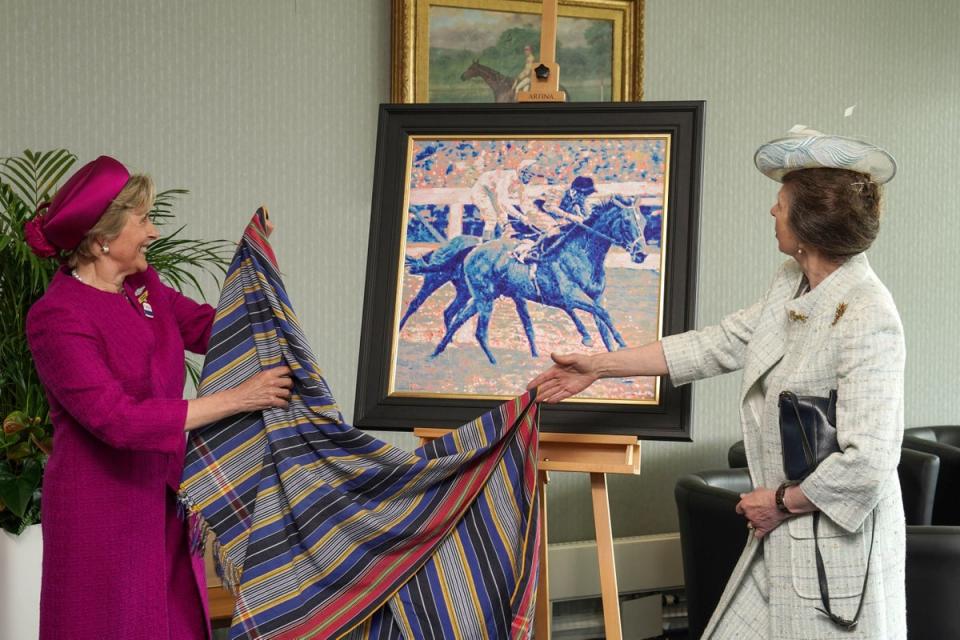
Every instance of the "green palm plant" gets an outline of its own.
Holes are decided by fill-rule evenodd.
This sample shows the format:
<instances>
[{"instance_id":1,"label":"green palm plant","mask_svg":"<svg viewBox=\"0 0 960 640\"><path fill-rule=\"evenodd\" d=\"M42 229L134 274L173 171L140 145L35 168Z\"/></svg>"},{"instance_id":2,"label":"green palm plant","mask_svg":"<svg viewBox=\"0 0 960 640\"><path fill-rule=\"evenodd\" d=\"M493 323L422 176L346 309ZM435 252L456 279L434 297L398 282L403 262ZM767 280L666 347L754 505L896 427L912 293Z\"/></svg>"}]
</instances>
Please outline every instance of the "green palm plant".
<instances>
[{"instance_id":1,"label":"green palm plant","mask_svg":"<svg viewBox=\"0 0 960 640\"><path fill-rule=\"evenodd\" d=\"M74 154L62 149L45 152L25 151L19 156L0 159L0 327L0 416L4 416L0 440L0 527L17 535L27 526L39 522L43 468L52 448L52 430L46 397L35 370L25 337L25 319L30 306L42 295L60 263L57 258L41 258L32 253L24 239L23 225L35 216L39 205L50 200L60 182L77 160ZM202 293L198 275L204 273L216 277L224 275L233 244L221 240L203 241L183 238L184 227L180 226L150 245L147 259L167 282L181 291L190 287ZM177 197L189 193L181 188L158 192L151 215L159 227L173 222L173 205ZM197 364L191 361L187 365L194 384L198 376Z\"/></svg>"}]
</instances>

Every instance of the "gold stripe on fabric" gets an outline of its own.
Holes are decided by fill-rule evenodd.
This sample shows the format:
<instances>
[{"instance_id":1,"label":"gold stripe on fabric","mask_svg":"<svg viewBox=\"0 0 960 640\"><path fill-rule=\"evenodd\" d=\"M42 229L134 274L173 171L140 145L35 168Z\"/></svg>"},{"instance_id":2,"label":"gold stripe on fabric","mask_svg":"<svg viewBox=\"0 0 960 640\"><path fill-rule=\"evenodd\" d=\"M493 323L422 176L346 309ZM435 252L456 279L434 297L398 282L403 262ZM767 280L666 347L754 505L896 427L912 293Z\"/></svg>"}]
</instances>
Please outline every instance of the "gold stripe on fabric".
<instances>
[{"instance_id":1,"label":"gold stripe on fabric","mask_svg":"<svg viewBox=\"0 0 960 640\"><path fill-rule=\"evenodd\" d=\"M455 531L451 536L456 546L458 556L460 560L460 566L462 566L466 575L466 586L474 607L475 612L477 613L482 623L482 606L479 601L476 584L472 569L467 559L467 554L464 546L462 537ZM485 625L480 626L483 632L483 638L490 638Z\"/></svg>"},{"instance_id":2,"label":"gold stripe on fabric","mask_svg":"<svg viewBox=\"0 0 960 640\"><path fill-rule=\"evenodd\" d=\"M221 491L219 493L197 504L197 509L204 509L225 496L225 492ZM251 477L260 473L261 469L260 467L247 472L237 480L236 485L240 485L241 484ZM224 549L228 549L233 542L233 541L222 546Z\"/></svg>"},{"instance_id":3,"label":"gold stripe on fabric","mask_svg":"<svg viewBox=\"0 0 960 640\"><path fill-rule=\"evenodd\" d=\"M456 610L455 604L452 600L447 578L441 562L434 562L434 564L441 593L444 601L445 609L448 613L449 622L453 632L453 640L461 640L464 636L463 631L455 614Z\"/></svg>"},{"instance_id":4,"label":"gold stripe on fabric","mask_svg":"<svg viewBox=\"0 0 960 640\"><path fill-rule=\"evenodd\" d=\"M289 507L284 507L279 514L263 520L255 526L253 530L258 530L275 522L291 512L292 508L298 506L304 499L313 495L313 490L317 487L305 485L303 489L295 494L287 496ZM350 477L331 482L325 482L326 485L334 488L338 487L344 483L355 478L363 472L363 469L354 469L347 472L354 474ZM263 490L258 494L258 498L264 498L269 497L280 491L280 484ZM291 469L280 476L282 482L292 474L297 472L297 469ZM314 463L311 467L316 467Z\"/></svg>"},{"instance_id":5,"label":"gold stripe on fabric","mask_svg":"<svg viewBox=\"0 0 960 640\"><path fill-rule=\"evenodd\" d=\"M513 552L511 543L506 535L492 499L488 492L484 492L484 496L491 514L491 520L497 532L498 536L507 552L509 556L509 561L512 566L516 565L516 560Z\"/></svg>"},{"instance_id":6,"label":"gold stripe on fabric","mask_svg":"<svg viewBox=\"0 0 960 640\"><path fill-rule=\"evenodd\" d=\"M216 461L216 467L221 468L227 464L234 458L239 456L256 444L262 444L265 442L264 438L250 438L231 450ZM210 471L206 469L191 476L183 481L180 488L181 491L189 490L195 483L199 479L204 478L210 475ZM198 504L201 508L209 505L217 498L222 497L223 493L222 491L212 500L207 500Z\"/></svg>"},{"instance_id":7,"label":"gold stripe on fabric","mask_svg":"<svg viewBox=\"0 0 960 640\"><path fill-rule=\"evenodd\" d=\"M302 559L310 555L328 543L338 529L345 528L359 519L371 513L376 513L383 510L389 503L383 502L374 509L356 513L340 523L336 529L332 529L326 533L308 549L301 553L295 555L290 562L294 565ZM314 584L324 578L355 550L369 540L380 534L379 530L359 540L355 540L355 544L348 547L336 558L331 561L328 566L316 574L311 582L307 584L301 584L295 593L288 594L292 597L297 596L308 586ZM286 567L280 567L246 582L244 588L249 589L286 569ZM422 497L412 501L406 510L397 518L388 523L387 527L408 517L411 512L422 502ZM266 610L276 603L268 603L256 608L254 613Z\"/></svg>"},{"instance_id":8,"label":"gold stripe on fabric","mask_svg":"<svg viewBox=\"0 0 960 640\"><path fill-rule=\"evenodd\" d=\"M514 500L510 499L506 501L512 509L515 517L520 522L521 514ZM501 473L506 477L510 477L508 468L505 461L502 458L498 466ZM509 488L505 488L505 490L509 497Z\"/></svg>"},{"instance_id":9,"label":"gold stripe on fabric","mask_svg":"<svg viewBox=\"0 0 960 640\"><path fill-rule=\"evenodd\" d=\"M239 298L239 299L233 302L229 305L220 310L216 315L214 322L219 321L228 316L232 313L238 308L243 305L245 301L243 298Z\"/></svg>"},{"instance_id":10,"label":"gold stripe on fabric","mask_svg":"<svg viewBox=\"0 0 960 640\"><path fill-rule=\"evenodd\" d=\"M355 607L355 603L358 598L364 597L362 593L349 602L343 603L339 609L330 613L329 621L319 627L314 635L323 631L328 627L332 620L342 615L343 612ZM400 557L386 570L382 570L380 574L386 574L391 572L397 566L406 560L406 555ZM458 501L453 505L451 510L456 512L461 510L466 496L464 493L458 497ZM466 480L465 484L469 485L473 483L474 478L479 472L479 470L473 470L470 477Z\"/></svg>"},{"instance_id":11,"label":"gold stripe on fabric","mask_svg":"<svg viewBox=\"0 0 960 640\"><path fill-rule=\"evenodd\" d=\"M394 615L394 619L401 628L402 631L405 638L414 638L415 636L414 630L409 620L406 609L402 605L402 603L398 603L398 606L391 608L391 611ZM396 594L391 599L399 597Z\"/></svg>"},{"instance_id":12,"label":"gold stripe on fabric","mask_svg":"<svg viewBox=\"0 0 960 640\"><path fill-rule=\"evenodd\" d=\"M401 584L390 594L383 601L387 601L394 597L403 587L404 585ZM312 635L308 636L304 636L304 638L310 637L311 638L315 637L324 630L327 625L322 625L322 627L315 630ZM340 636L341 639L347 636L352 630L356 628L359 624L353 627ZM397 563L395 563L390 567L391 569L397 565ZM457 506L462 503L462 499L461 501Z\"/></svg>"},{"instance_id":13,"label":"gold stripe on fabric","mask_svg":"<svg viewBox=\"0 0 960 640\"><path fill-rule=\"evenodd\" d=\"M525 575L528 571L526 564L528 543L531 541L530 529L535 521L536 515L535 511L538 507L537 492L535 485L532 494L526 495L528 504L527 513L527 525L523 539L523 546L521 552L522 562L517 566L515 575L520 576ZM536 470L536 462L535 457L532 453L532 450L527 449L527 464L532 465ZM519 579L514 587L514 590L511 596L511 601L515 600L518 594L517 592L521 585L521 581ZM520 481L522 487L525 479L521 474ZM528 415L524 420L528 423L531 419ZM534 428L534 437L536 437L536 431Z\"/></svg>"},{"instance_id":14,"label":"gold stripe on fabric","mask_svg":"<svg viewBox=\"0 0 960 640\"><path fill-rule=\"evenodd\" d=\"M251 348L244 353L236 357L231 364L216 371L206 377L203 382L203 386L208 387L213 383L221 379L236 369L236 363L242 360L252 360L256 354L255 348Z\"/></svg>"}]
</instances>

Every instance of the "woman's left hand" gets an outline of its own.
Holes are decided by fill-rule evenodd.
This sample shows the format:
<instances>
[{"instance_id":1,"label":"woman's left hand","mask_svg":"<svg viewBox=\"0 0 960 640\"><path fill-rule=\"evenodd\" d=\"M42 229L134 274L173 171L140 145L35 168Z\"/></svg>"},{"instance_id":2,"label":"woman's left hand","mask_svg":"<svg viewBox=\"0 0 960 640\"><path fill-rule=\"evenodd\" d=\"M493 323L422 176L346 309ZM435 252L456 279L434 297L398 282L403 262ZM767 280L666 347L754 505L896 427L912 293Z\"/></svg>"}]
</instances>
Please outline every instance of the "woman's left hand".
<instances>
[{"instance_id":1,"label":"woman's left hand","mask_svg":"<svg viewBox=\"0 0 960 640\"><path fill-rule=\"evenodd\" d=\"M760 487L748 493L740 494L741 500L736 506L736 512L745 516L747 520L747 527L753 529L754 536L759 539L764 537L780 525L789 516L777 509L775 501L775 490Z\"/></svg>"}]
</instances>

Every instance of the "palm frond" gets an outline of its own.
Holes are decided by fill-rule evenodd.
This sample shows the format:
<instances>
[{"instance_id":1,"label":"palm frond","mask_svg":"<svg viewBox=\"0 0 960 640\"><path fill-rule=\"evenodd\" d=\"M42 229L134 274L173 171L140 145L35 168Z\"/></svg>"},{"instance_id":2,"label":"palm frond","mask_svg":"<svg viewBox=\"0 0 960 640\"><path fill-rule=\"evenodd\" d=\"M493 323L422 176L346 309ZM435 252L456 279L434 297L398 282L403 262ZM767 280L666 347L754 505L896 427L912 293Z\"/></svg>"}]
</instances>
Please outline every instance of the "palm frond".
<instances>
[{"instance_id":1,"label":"palm frond","mask_svg":"<svg viewBox=\"0 0 960 640\"><path fill-rule=\"evenodd\" d=\"M194 389L198 388L200 383L200 378L202 371L202 362L199 362L188 355L186 358L186 373L188 378Z\"/></svg>"},{"instance_id":2,"label":"palm frond","mask_svg":"<svg viewBox=\"0 0 960 640\"><path fill-rule=\"evenodd\" d=\"M233 248L233 244L223 240L205 241L186 239L179 236L185 227L181 226L172 233L164 236L149 245L147 258L151 265L174 287L182 291L189 286L205 297L201 286L197 278L198 273L205 273L218 280L225 274Z\"/></svg>"},{"instance_id":3,"label":"palm frond","mask_svg":"<svg viewBox=\"0 0 960 640\"><path fill-rule=\"evenodd\" d=\"M183 189L170 189L157 193L156 195L153 207L151 211L151 219L159 226L168 223L173 217L172 210L174 202L177 196L186 195L190 191Z\"/></svg>"},{"instance_id":4,"label":"palm frond","mask_svg":"<svg viewBox=\"0 0 960 640\"><path fill-rule=\"evenodd\" d=\"M41 200L47 200L54 192L54 188L71 168L76 160L76 156L64 150L49 151L41 157L38 169L38 186L37 193Z\"/></svg>"},{"instance_id":5,"label":"palm frond","mask_svg":"<svg viewBox=\"0 0 960 640\"><path fill-rule=\"evenodd\" d=\"M0 176L10 183L31 212L35 212L38 205L50 197L56 185L76 161L76 156L63 149L41 153L25 150L21 156L4 158L0 166Z\"/></svg>"}]
</instances>

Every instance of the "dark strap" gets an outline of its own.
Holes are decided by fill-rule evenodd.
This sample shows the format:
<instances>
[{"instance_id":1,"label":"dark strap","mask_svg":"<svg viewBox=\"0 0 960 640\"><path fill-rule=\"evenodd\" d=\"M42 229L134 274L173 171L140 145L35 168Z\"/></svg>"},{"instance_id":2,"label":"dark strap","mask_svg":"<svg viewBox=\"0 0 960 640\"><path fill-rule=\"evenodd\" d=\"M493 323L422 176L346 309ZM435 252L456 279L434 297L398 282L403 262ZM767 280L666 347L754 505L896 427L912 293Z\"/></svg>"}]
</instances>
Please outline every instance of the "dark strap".
<instances>
[{"instance_id":1,"label":"dark strap","mask_svg":"<svg viewBox=\"0 0 960 640\"><path fill-rule=\"evenodd\" d=\"M876 510L871 512L872 523L871 532L871 540L859 603L854 618L850 620L845 619L832 612L829 602L829 590L823 561L818 542L818 527L820 512L814 512L813 517L813 527L817 569L821 599L823 607L815 610L826 615L835 625L850 632L856 628L862 610L869 573L870 563L875 536Z\"/></svg>"}]
</instances>

